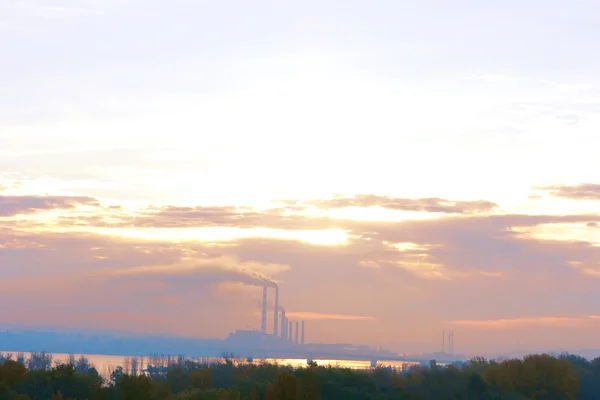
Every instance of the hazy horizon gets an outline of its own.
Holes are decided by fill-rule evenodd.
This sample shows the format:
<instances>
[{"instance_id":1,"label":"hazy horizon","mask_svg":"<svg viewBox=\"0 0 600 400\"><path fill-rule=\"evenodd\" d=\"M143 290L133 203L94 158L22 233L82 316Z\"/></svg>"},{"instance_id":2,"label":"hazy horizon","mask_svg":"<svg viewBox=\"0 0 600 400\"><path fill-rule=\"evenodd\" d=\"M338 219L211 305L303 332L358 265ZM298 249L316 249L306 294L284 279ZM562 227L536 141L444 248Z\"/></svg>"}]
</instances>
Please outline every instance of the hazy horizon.
<instances>
[{"instance_id":1,"label":"hazy horizon","mask_svg":"<svg viewBox=\"0 0 600 400\"><path fill-rule=\"evenodd\" d=\"M259 329L262 291L254 278L267 277L280 285L280 302L291 320L306 320L307 338L315 342L347 342L375 346L397 342L441 350L441 331L455 331L456 352L489 353L531 348L599 348L600 301L600 156L599 3L592 1L507 1L493 5L472 0L345 2L307 0L301 3L175 0L168 3L155 0L4 0L0 5L0 272L0 302L0 321L11 324L121 330L203 337L223 337L237 329Z\"/></svg>"},{"instance_id":2,"label":"hazy horizon","mask_svg":"<svg viewBox=\"0 0 600 400\"><path fill-rule=\"evenodd\" d=\"M5 353L14 355L20 352L45 352L51 354L60 354L130 356L150 356L154 354L161 354L173 356L201 357L206 356L212 357L221 356L223 352L235 355L247 351L242 348L228 346L225 337L203 338L191 336L122 330L80 329L64 327L17 325L0 324L0 354ZM591 360L600 356L600 347L584 348L574 346L552 349L542 346L519 347L497 351L473 351L466 348L458 348L452 355L447 348L442 353L440 344L406 343L384 343L377 346L368 346L375 350L391 351L406 357L418 359L424 356L440 357L443 353L456 360L468 360L474 357L483 357L487 359L520 358L530 354L568 354L580 356ZM1 334L11 334L10 340L3 338ZM309 347L319 342L306 341ZM380 361L385 361L386 355L381 355ZM488 343L489 348L493 348L494 343ZM220 349L216 353L210 349ZM334 345L339 342L329 343Z\"/></svg>"}]
</instances>

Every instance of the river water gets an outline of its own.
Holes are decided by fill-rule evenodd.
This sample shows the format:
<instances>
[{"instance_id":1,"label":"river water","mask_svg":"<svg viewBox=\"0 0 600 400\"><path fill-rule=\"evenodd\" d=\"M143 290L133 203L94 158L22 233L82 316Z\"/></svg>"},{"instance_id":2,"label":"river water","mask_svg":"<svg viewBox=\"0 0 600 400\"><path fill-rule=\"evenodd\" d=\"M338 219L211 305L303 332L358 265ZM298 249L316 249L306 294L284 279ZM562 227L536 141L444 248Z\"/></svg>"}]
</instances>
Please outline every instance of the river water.
<instances>
[{"instance_id":1,"label":"river water","mask_svg":"<svg viewBox=\"0 0 600 400\"><path fill-rule=\"evenodd\" d=\"M137 362L138 370L144 369L149 364L156 366L165 366L170 362L166 357L131 357L119 355L109 355L83 354L102 376L106 378L110 377L111 372L120 366L126 371L130 371L133 364ZM314 359L317 365L324 366L330 365L359 370L364 369L368 369L372 366L370 361L344 360L324 360ZM251 362L255 364L259 364L263 362L274 363L296 367L302 367L307 365L307 359L258 359L254 358ZM376 365L401 369L420 364L419 362L413 361L393 361L379 360ZM53 353L52 358L53 364L60 363L66 363L69 359L69 354ZM224 362L222 358L186 358L202 363ZM18 352L11 352L3 351L3 355L11 354L15 360ZM24 355L26 360L30 357L30 353L25 352ZM175 362L177 358L171 356L171 362ZM244 359L240 359L239 362L244 363L249 363ZM76 354L75 357L78 358L82 355ZM135 358L136 361L131 362Z\"/></svg>"}]
</instances>

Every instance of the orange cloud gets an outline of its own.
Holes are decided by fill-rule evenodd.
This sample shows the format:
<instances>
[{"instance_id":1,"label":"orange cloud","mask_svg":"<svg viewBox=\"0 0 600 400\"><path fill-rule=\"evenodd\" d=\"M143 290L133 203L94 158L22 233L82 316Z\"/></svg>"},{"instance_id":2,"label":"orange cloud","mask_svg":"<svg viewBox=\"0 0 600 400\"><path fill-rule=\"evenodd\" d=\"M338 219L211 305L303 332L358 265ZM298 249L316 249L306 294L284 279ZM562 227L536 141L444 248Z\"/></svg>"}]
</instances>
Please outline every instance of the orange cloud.
<instances>
[{"instance_id":1,"label":"orange cloud","mask_svg":"<svg viewBox=\"0 0 600 400\"><path fill-rule=\"evenodd\" d=\"M337 197L330 199L323 199L303 201L302 204L306 204L326 209L335 208L358 207L378 207L395 210L440 213L454 213L465 214L481 212L488 212L495 209L499 206L492 202L484 200L468 201L457 201L440 198L420 198L416 199L408 198L399 198L369 194L358 194L351 197ZM300 202L292 200L284 200L283 204L296 205Z\"/></svg>"},{"instance_id":2,"label":"orange cloud","mask_svg":"<svg viewBox=\"0 0 600 400\"><path fill-rule=\"evenodd\" d=\"M575 317L542 317L520 318L506 319L484 320L464 320L444 321L445 324L471 327L485 329L507 329L529 327L539 326L560 327L577 327L590 321L596 319L600 319L600 316L577 316Z\"/></svg>"},{"instance_id":3,"label":"orange cloud","mask_svg":"<svg viewBox=\"0 0 600 400\"><path fill-rule=\"evenodd\" d=\"M371 337L370 324L357 324L357 330L346 330L344 321L376 321L378 335L387 340L424 340L419 332L430 329L442 319L459 319L435 304L444 304L462 312L483 315L512 312L517 302L520 312L536 315L555 311L542 305L560 298L569 308L566 312L593 313L588 301L596 294L596 284L570 265L594 266L600 259L600 248L585 241L552 240L520 235L515 227L534 227L543 224L585 223L600 220L598 215L454 215L432 219L385 221L338 219L307 215L286 215L285 210L250 211L246 208L226 207L161 207L123 210L97 207L92 215L79 214L79 210L63 210L48 230L34 218L19 225L12 221L0 221L0 262L3 266L0 299L9 301L25 287L30 293L16 312L3 311L4 321L39 321L44 314L65 325L91 326L93 322L73 319L89 311L99 313L98 326L171 329L177 333L222 336L248 324L255 326L261 302L261 288L238 284L224 285L223 275L249 270L276 279L280 285L280 303L288 310L310 310L314 312L287 313L290 318L313 321L315 340L335 334L342 340ZM448 321L459 326L486 329L545 326L591 327L595 319L551 318L514 320ZM291 237L252 237L251 230L258 227L283 231L339 228L349 238L340 244L319 246ZM193 236L204 227L245 231L244 235L215 239ZM132 314L162 316L164 322L129 322L117 314L124 303ZM140 226L157 234L151 237L128 237L117 233L124 228L136 230ZM411 320L411 330L403 331L390 321ZM177 240L177 230L191 232L189 239ZM497 298L510 291L514 295L498 303ZM52 231L57 227L69 226L66 232ZM320 292L332 294L325 298L313 295ZM24 315L27 309L38 314ZM524 301L535 296L536 302ZM562 284L560 294L554 289ZM74 293L79 300L72 302ZM389 298L400 298L399 303Z\"/></svg>"},{"instance_id":4,"label":"orange cloud","mask_svg":"<svg viewBox=\"0 0 600 400\"><path fill-rule=\"evenodd\" d=\"M125 312L100 312L98 313L92 313L76 315L71 316L70 320L71 319L79 321L90 321L103 322L107 321L116 322L121 322L126 321L126 322L149 323L156 323L163 322L163 319L155 316L150 316L133 313Z\"/></svg>"},{"instance_id":5,"label":"orange cloud","mask_svg":"<svg viewBox=\"0 0 600 400\"><path fill-rule=\"evenodd\" d=\"M28 214L42 211L46 211L56 209L73 209L80 205L99 206L99 202L95 198L80 196L40 196L30 195L28 196L0 196L0 217L5 216L12 216L22 214Z\"/></svg>"},{"instance_id":6,"label":"orange cloud","mask_svg":"<svg viewBox=\"0 0 600 400\"><path fill-rule=\"evenodd\" d=\"M334 314L328 314L308 312L289 312L285 314L289 318L297 320L338 320L361 321L368 321L375 320L375 317L365 316L346 315Z\"/></svg>"},{"instance_id":7,"label":"orange cloud","mask_svg":"<svg viewBox=\"0 0 600 400\"><path fill-rule=\"evenodd\" d=\"M600 200L600 184L582 183L583 184L569 185L556 185L550 186L534 187L534 190L542 191L545 192L551 196L576 200L593 200L595 201Z\"/></svg>"}]
</instances>

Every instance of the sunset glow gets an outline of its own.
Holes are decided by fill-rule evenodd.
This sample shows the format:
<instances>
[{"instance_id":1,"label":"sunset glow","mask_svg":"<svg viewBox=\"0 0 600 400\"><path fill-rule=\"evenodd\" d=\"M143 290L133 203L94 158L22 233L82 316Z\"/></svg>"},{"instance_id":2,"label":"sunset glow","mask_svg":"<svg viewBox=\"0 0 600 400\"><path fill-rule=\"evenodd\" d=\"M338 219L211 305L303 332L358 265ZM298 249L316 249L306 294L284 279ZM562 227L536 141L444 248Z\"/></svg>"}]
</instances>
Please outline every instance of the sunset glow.
<instances>
[{"instance_id":1,"label":"sunset glow","mask_svg":"<svg viewBox=\"0 0 600 400\"><path fill-rule=\"evenodd\" d=\"M290 2L90 1L2 0L0 6L0 86L0 270L0 301L16 303L17 288L29 288L18 299L18 310L0 310L0 319L8 324L45 324L74 328L91 326L224 338L233 331L259 325L263 281L279 287L279 302L291 318L308 321L311 342L363 343L438 351L442 329L454 329L459 351L512 350L515 332L533 347L543 328L565 329L542 340L547 349L598 346L600 277L600 64L593 46L600 38L593 15L600 15L600 3L580 1L561 8L554 2L463 2L381 1L375 6L367 2ZM276 305L269 291L269 310Z\"/></svg>"}]
</instances>

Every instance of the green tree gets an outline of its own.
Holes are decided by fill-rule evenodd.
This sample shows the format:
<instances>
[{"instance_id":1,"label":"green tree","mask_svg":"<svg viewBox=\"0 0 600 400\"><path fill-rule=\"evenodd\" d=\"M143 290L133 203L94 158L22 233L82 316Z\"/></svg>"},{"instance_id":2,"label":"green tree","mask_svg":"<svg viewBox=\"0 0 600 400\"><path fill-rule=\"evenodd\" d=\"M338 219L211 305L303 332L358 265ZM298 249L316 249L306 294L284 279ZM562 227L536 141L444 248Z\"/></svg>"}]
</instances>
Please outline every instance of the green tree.
<instances>
[{"instance_id":1,"label":"green tree","mask_svg":"<svg viewBox=\"0 0 600 400\"><path fill-rule=\"evenodd\" d=\"M116 386L117 383L124 374L123 368L122 366L118 366L116 369L111 372L110 377L110 381L113 386Z\"/></svg>"},{"instance_id":2,"label":"green tree","mask_svg":"<svg viewBox=\"0 0 600 400\"><path fill-rule=\"evenodd\" d=\"M480 375L476 373L472 373L469 378L468 385L468 391L470 398L478 400L484 399L484 395L487 390L487 384Z\"/></svg>"},{"instance_id":3,"label":"green tree","mask_svg":"<svg viewBox=\"0 0 600 400\"><path fill-rule=\"evenodd\" d=\"M302 371L297 382L297 391L296 396L297 400L320 400L319 380L317 374L313 368L309 368Z\"/></svg>"},{"instance_id":4,"label":"green tree","mask_svg":"<svg viewBox=\"0 0 600 400\"><path fill-rule=\"evenodd\" d=\"M12 360L8 360L1 364L0 365L0 381L4 381L8 387L13 388L16 384L24 379L27 374L27 368L22 364Z\"/></svg>"},{"instance_id":5,"label":"green tree","mask_svg":"<svg viewBox=\"0 0 600 400\"><path fill-rule=\"evenodd\" d=\"M190 381L191 385L195 388L203 389L207 389L211 387L211 369L207 367L206 367L190 372Z\"/></svg>"},{"instance_id":6,"label":"green tree","mask_svg":"<svg viewBox=\"0 0 600 400\"><path fill-rule=\"evenodd\" d=\"M155 388L149 378L143 375L139 376L135 376L123 374L117 382L116 386L117 400L154 400L156 397L156 393Z\"/></svg>"},{"instance_id":7,"label":"green tree","mask_svg":"<svg viewBox=\"0 0 600 400\"><path fill-rule=\"evenodd\" d=\"M280 400L296 400L297 396L297 386L298 382L296 377L284 371L279 374L276 381L274 386L275 392L275 399Z\"/></svg>"},{"instance_id":8,"label":"green tree","mask_svg":"<svg viewBox=\"0 0 600 400\"><path fill-rule=\"evenodd\" d=\"M31 397L28 396L24 394L16 394L15 396L10 399L13 400L32 400Z\"/></svg>"},{"instance_id":9,"label":"green tree","mask_svg":"<svg viewBox=\"0 0 600 400\"><path fill-rule=\"evenodd\" d=\"M50 398L50 400L64 400L64 398L61 392L60 391L55 394L53 394Z\"/></svg>"},{"instance_id":10,"label":"green tree","mask_svg":"<svg viewBox=\"0 0 600 400\"><path fill-rule=\"evenodd\" d=\"M176 393L182 392L187 389L191 388L191 378L190 374L185 372L182 368L175 366L168 369L166 377L167 382L170 386L171 392Z\"/></svg>"}]
</instances>

